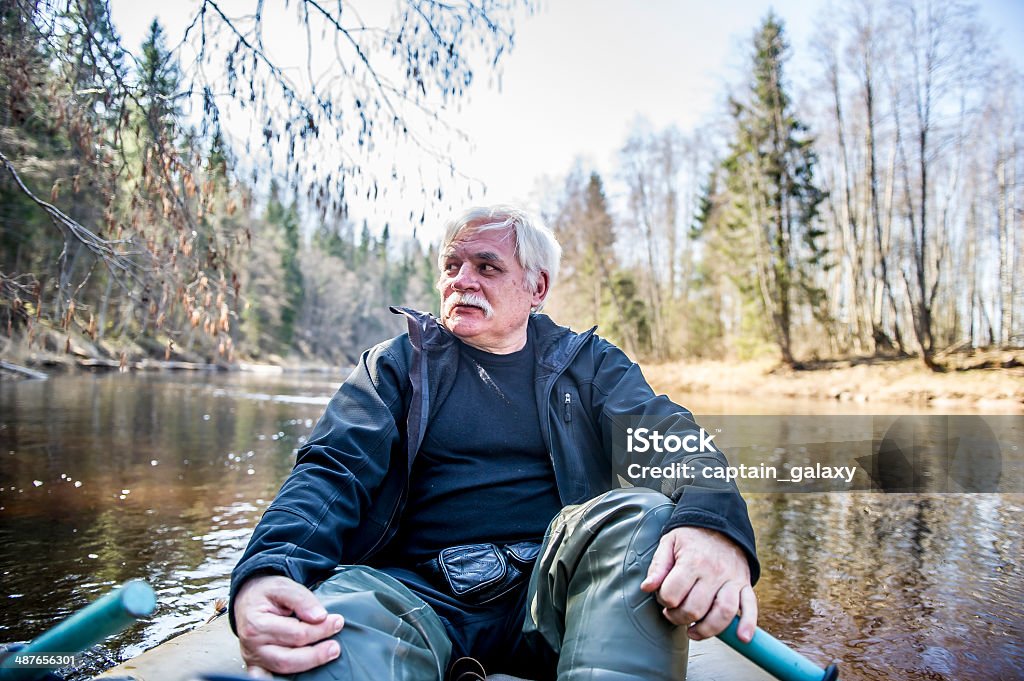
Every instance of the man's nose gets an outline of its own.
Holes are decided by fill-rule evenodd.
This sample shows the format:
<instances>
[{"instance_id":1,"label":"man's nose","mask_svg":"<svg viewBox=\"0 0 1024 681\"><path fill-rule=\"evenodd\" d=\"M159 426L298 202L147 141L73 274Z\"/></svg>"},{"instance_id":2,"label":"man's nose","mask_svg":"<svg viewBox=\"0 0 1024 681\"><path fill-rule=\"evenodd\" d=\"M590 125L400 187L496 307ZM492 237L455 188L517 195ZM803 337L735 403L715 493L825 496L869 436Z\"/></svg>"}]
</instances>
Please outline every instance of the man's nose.
<instances>
[{"instance_id":1,"label":"man's nose","mask_svg":"<svg viewBox=\"0 0 1024 681\"><path fill-rule=\"evenodd\" d=\"M476 277L471 263L464 263L459 269L452 280L452 286L459 290L464 290L478 287L478 281Z\"/></svg>"}]
</instances>

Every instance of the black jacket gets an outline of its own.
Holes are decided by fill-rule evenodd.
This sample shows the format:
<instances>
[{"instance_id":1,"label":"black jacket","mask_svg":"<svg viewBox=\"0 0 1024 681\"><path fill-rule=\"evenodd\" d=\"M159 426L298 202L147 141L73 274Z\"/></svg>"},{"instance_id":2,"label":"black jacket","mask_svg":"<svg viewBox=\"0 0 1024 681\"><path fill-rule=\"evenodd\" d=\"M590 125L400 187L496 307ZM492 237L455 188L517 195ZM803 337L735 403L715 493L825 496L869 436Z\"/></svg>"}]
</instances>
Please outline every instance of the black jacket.
<instances>
[{"instance_id":1,"label":"black jacket","mask_svg":"<svg viewBox=\"0 0 1024 681\"><path fill-rule=\"evenodd\" d=\"M408 489L407 480L435 406L441 403L454 383L458 360L457 339L432 317L410 309L392 310L407 315L409 332L367 350L327 407L308 440L298 452L295 467L259 523L242 558L231 575L231 621L234 626L233 600L241 583L258 572L282 574L308 587L325 578L337 565L368 563L395 534ZM543 438L552 460L558 491L564 505L579 503L617 486L625 468L623 449L626 428L639 423L681 436L699 431L689 411L652 391L638 367L619 349L590 330L579 335L554 323L546 315L534 314L529 323L537 355L535 391ZM678 504L664 531L681 526L697 526L721 531L745 549L754 583L760 575L754 539L745 504L734 483L698 475L680 485L675 480L667 491ZM682 460L697 470L728 465L723 454L716 452L646 457L653 465Z\"/></svg>"}]
</instances>

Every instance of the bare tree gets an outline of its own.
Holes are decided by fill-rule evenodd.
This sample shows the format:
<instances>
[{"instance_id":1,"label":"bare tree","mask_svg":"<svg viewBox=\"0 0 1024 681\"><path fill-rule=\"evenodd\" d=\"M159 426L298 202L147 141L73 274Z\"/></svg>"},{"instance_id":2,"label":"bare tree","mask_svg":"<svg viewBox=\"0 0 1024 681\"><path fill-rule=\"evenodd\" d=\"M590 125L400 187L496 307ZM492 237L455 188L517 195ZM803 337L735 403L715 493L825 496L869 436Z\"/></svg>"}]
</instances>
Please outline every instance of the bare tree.
<instances>
[{"instance_id":1,"label":"bare tree","mask_svg":"<svg viewBox=\"0 0 1024 681\"><path fill-rule=\"evenodd\" d=\"M888 50L891 8L877 0L857 0L838 7L830 6L820 19L815 48L822 66L828 100L826 107L832 119L830 126L822 126L834 136L830 144L820 144L821 158L835 166L823 165L829 177L828 213L835 228L834 241L843 252L842 265L831 277L838 294L831 304L843 306L852 322L852 343L858 350L872 352L904 349L891 274L891 212L885 209L885 188L891 185L891 176L879 163L880 149L892 139L885 129L879 94L887 63L893 57Z\"/></svg>"},{"instance_id":2,"label":"bare tree","mask_svg":"<svg viewBox=\"0 0 1024 681\"><path fill-rule=\"evenodd\" d=\"M654 132L646 121L637 121L619 155L619 174L627 188L626 204L628 208L624 227L636 236L632 252L626 253L626 257L643 265L641 281L647 298L651 302L653 350L656 356L665 357L672 355L672 337L685 325L679 317L686 293L688 266L688 226L692 220L699 192L697 176L692 173L701 164L694 143L673 127Z\"/></svg>"},{"instance_id":3,"label":"bare tree","mask_svg":"<svg viewBox=\"0 0 1024 681\"><path fill-rule=\"evenodd\" d=\"M850 46L849 58L858 76L864 120L865 176L867 187L867 208L864 212L870 225L869 233L873 234L874 258L872 285L872 333L875 350L894 347L902 352L904 348L890 271L891 227L891 211L884 211L879 184L883 176L879 169L878 78L887 36L887 14L876 0L861 0L860 5L851 8L847 15L853 27L855 40ZM891 311L890 324L885 323L885 310ZM891 171L885 175L891 186L892 176Z\"/></svg>"},{"instance_id":4,"label":"bare tree","mask_svg":"<svg viewBox=\"0 0 1024 681\"><path fill-rule=\"evenodd\" d=\"M932 370L940 369L934 358L936 347L934 312L943 270L942 254L949 236L947 220L951 193L955 191L963 142L964 118L968 113L968 105L984 71L985 51L978 42L979 30L974 7L958 2L904 2L899 5L900 28L907 54L893 82L894 108L903 196L902 212L909 238L905 243L910 265L903 269L903 277L910 300L916 341L923 361ZM943 178L948 182L945 196L937 195ZM945 169L945 179L939 175Z\"/></svg>"},{"instance_id":5,"label":"bare tree","mask_svg":"<svg viewBox=\"0 0 1024 681\"><path fill-rule=\"evenodd\" d=\"M999 300L999 342L1005 346L1013 345L1019 312L1016 302L1019 294L1020 243L1024 242L1024 235L1020 235L1022 222L1019 201L1020 168L1024 155L1021 119L1024 112L1021 101L1023 85L1020 75L1007 65L1003 70L1006 75L993 90L986 119L993 129L996 141L994 172L996 183L996 220L998 247Z\"/></svg>"}]
</instances>

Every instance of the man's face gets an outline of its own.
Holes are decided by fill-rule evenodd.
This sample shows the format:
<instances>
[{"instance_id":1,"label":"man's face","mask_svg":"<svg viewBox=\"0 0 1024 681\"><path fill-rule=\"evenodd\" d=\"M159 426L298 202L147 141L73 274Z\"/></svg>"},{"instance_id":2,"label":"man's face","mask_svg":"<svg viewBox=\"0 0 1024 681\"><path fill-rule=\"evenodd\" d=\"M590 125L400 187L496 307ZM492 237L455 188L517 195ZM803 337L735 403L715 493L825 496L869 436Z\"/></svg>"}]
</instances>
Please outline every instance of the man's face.
<instances>
[{"instance_id":1,"label":"man's face","mask_svg":"<svg viewBox=\"0 0 1024 681\"><path fill-rule=\"evenodd\" d=\"M527 289L526 272L514 256L515 236L512 229L478 232L471 227L444 251L442 274L438 283L441 299L441 320L445 327L466 343L479 349L498 354L504 354L521 349L525 344L527 323L532 307L541 304L547 292L547 274L541 273L535 291Z\"/></svg>"}]
</instances>

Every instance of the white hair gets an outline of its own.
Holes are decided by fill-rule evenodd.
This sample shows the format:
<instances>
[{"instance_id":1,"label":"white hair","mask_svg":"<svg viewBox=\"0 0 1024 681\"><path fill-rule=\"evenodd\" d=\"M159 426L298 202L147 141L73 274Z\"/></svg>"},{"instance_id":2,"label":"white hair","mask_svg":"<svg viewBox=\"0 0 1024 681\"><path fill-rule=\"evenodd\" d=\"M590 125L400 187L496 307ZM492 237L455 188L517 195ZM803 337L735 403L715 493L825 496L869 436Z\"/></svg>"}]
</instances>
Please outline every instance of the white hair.
<instances>
[{"instance_id":1,"label":"white hair","mask_svg":"<svg viewBox=\"0 0 1024 681\"><path fill-rule=\"evenodd\" d=\"M527 287L531 292L536 291L539 278L542 272L547 274L549 291L558 273L562 250L552 231L538 219L523 210L507 205L496 205L487 207L473 207L448 222L439 254L438 266L443 272L446 250L467 231L483 232L508 229L516 236L514 253L517 261L525 270Z\"/></svg>"}]
</instances>

